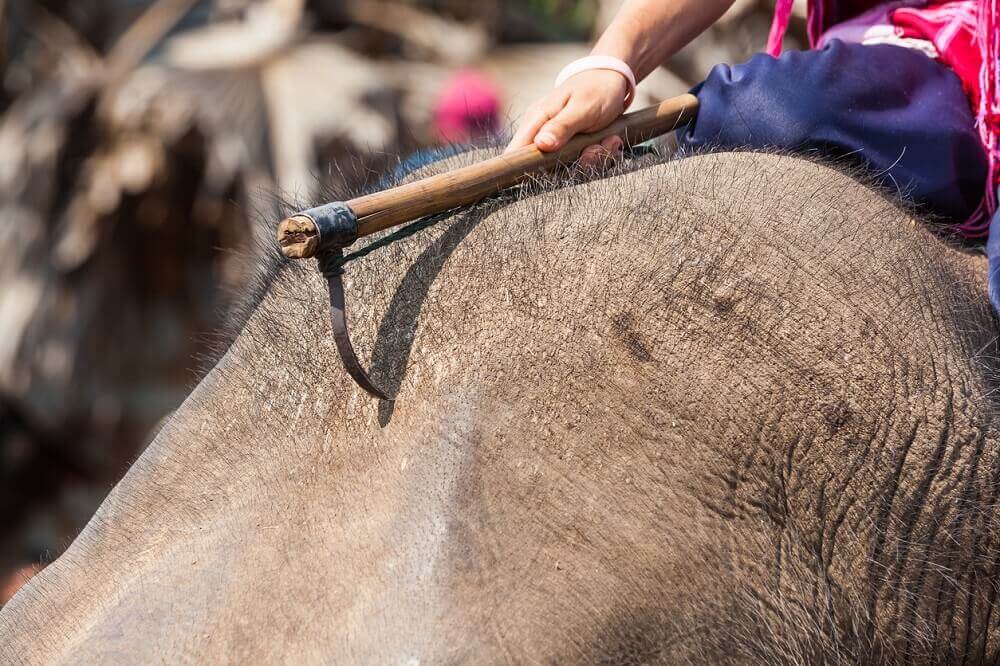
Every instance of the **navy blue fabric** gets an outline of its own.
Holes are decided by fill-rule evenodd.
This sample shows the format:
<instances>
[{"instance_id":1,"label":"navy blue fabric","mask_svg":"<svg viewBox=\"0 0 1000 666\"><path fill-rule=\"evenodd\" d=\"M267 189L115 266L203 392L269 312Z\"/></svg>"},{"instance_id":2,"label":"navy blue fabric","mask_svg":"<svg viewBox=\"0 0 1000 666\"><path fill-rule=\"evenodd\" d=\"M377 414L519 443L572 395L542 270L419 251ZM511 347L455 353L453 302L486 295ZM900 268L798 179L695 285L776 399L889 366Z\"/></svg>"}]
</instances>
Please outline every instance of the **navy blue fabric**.
<instances>
[{"instance_id":1,"label":"navy blue fabric","mask_svg":"<svg viewBox=\"0 0 1000 666\"><path fill-rule=\"evenodd\" d=\"M991 221L988 239L986 247L986 252L988 259L988 291L990 300L995 312L1000 316L1000 210L998 210ZM1000 187L997 194L1000 195Z\"/></svg>"},{"instance_id":2,"label":"navy blue fabric","mask_svg":"<svg viewBox=\"0 0 1000 666\"><path fill-rule=\"evenodd\" d=\"M776 148L837 158L849 157L868 167L881 182L922 206L924 210L955 224L967 220L980 204L987 175L987 159L975 128L975 118L957 75L918 51L890 45L859 45L834 40L820 50L787 52L777 59L761 53L740 66L716 65L704 82L692 90L701 103L697 119L677 136L683 149Z\"/></svg>"}]
</instances>

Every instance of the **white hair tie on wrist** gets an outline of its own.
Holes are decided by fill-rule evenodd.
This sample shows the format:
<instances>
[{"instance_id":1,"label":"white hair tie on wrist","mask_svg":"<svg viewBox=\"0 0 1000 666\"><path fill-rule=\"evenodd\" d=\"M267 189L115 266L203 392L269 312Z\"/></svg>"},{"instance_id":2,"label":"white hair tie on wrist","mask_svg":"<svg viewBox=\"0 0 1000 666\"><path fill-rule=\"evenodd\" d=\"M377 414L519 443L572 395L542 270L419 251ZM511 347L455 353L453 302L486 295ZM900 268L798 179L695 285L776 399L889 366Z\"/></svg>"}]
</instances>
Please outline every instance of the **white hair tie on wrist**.
<instances>
[{"instance_id":1,"label":"white hair tie on wrist","mask_svg":"<svg viewBox=\"0 0 1000 666\"><path fill-rule=\"evenodd\" d=\"M624 102L624 109L628 108L634 99L637 83L634 73L628 64L617 58L610 56L591 55L571 62L561 70L555 81L555 87L558 87L571 77L585 71L602 69L617 72L625 78L628 86Z\"/></svg>"}]
</instances>

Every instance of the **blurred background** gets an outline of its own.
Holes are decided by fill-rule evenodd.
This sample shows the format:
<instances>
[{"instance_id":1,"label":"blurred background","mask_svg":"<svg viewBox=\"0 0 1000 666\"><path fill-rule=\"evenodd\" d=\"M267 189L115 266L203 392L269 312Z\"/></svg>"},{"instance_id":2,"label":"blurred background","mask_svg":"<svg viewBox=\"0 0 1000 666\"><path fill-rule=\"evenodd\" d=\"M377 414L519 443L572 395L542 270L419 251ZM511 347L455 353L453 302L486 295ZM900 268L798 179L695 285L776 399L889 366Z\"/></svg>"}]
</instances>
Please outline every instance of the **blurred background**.
<instances>
[{"instance_id":1,"label":"blurred background","mask_svg":"<svg viewBox=\"0 0 1000 666\"><path fill-rule=\"evenodd\" d=\"M312 201L325 186L341 190L369 185L417 149L489 135L503 136L525 106L548 90L561 66L582 55L621 3L611 0L0 0L0 598L2 605L25 579L61 553L146 444L157 423L185 398L214 348L227 344L223 323L255 263L255 236L270 237L278 200ZM739 0L720 22L641 85L638 107L685 91L718 62L740 62L764 46L774 0ZM802 41L801 6L791 39Z\"/></svg>"}]
</instances>

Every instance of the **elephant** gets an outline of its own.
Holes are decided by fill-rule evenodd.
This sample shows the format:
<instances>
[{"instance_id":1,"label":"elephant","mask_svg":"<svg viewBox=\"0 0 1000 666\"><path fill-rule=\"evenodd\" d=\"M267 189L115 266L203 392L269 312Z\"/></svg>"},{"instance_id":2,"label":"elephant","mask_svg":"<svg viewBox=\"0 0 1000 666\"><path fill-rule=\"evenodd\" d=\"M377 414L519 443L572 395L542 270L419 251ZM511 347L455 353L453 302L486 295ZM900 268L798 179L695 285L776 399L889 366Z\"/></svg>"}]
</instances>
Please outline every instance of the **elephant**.
<instances>
[{"instance_id":1,"label":"elephant","mask_svg":"<svg viewBox=\"0 0 1000 666\"><path fill-rule=\"evenodd\" d=\"M997 324L986 297L986 261L919 216L921 212L844 165L770 152L710 152L676 159L643 158L597 178L554 177L461 212L347 265L346 282L354 342L393 401L372 400L344 374L330 333L324 280L309 263L268 259L247 289L234 340L162 428L67 551L24 587L0 613L0 663L206 662L381 663L766 663L979 662L999 659L1000 439L996 428ZM440 171L476 158L464 154L427 168Z\"/></svg>"}]
</instances>

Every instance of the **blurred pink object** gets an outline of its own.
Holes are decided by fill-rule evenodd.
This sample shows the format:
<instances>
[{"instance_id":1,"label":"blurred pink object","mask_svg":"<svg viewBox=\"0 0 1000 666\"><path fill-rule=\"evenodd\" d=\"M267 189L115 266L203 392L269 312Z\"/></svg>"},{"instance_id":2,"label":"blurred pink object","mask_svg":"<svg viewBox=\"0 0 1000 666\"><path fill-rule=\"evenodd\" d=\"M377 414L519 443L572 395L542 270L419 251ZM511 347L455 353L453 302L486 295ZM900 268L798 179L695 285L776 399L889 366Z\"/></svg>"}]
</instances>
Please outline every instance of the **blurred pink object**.
<instances>
[{"instance_id":1,"label":"blurred pink object","mask_svg":"<svg viewBox=\"0 0 1000 666\"><path fill-rule=\"evenodd\" d=\"M498 88L491 80L481 73L471 70L461 70L447 79L436 99L434 106L434 129L440 140L447 142L461 142L495 133L499 127L500 97Z\"/></svg>"}]
</instances>

